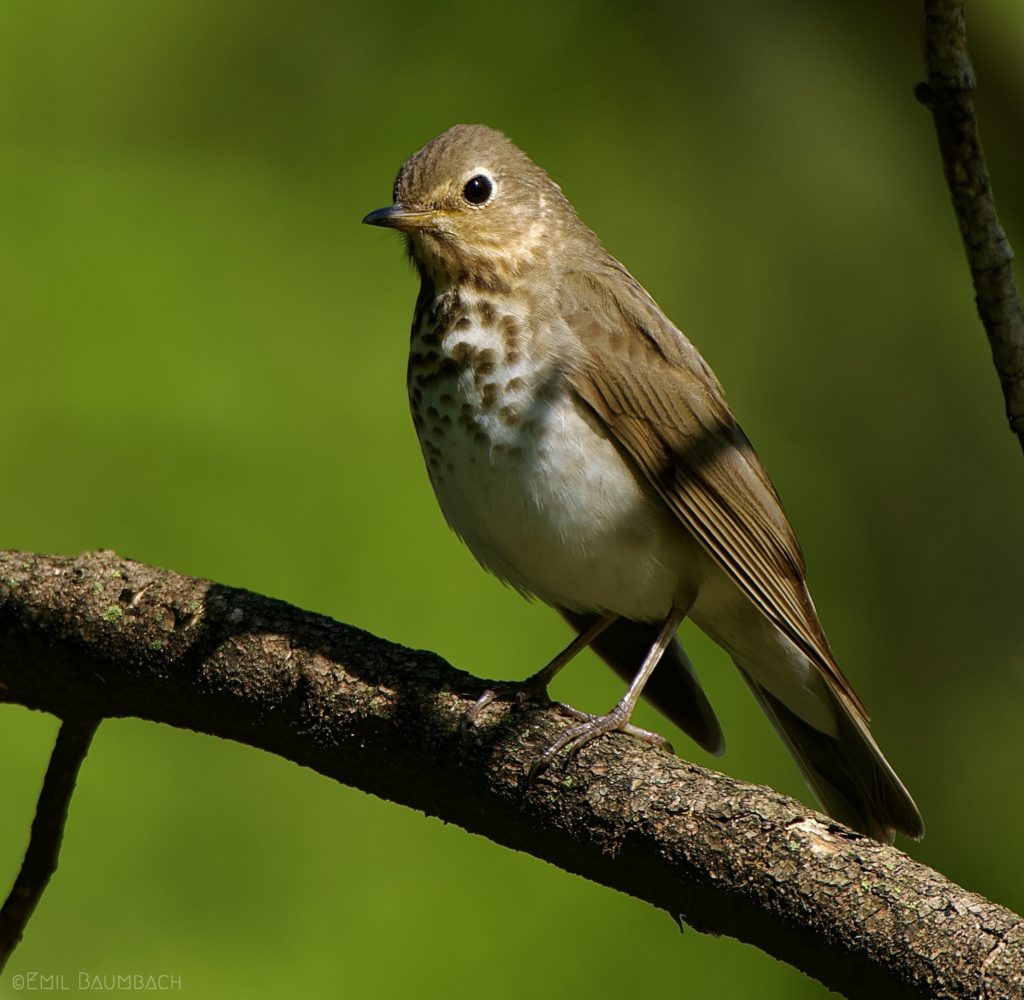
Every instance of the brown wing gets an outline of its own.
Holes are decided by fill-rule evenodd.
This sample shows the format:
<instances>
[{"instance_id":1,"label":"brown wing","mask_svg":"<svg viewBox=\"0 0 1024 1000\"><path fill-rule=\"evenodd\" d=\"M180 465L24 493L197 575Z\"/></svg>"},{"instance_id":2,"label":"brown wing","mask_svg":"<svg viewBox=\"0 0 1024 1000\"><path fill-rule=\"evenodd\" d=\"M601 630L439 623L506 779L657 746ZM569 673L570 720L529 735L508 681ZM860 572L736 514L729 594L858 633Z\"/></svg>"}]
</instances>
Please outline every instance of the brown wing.
<instances>
[{"instance_id":1,"label":"brown wing","mask_svg":"<svg viewBox=\"0 0 1024 1000\"><path fill-rule=\"evenodd\" d=\"M569 379L575 390L624 447L675 514L758 609L804 651L866 718L863 706L835 662L806 588L804 559L775 490L752 447L729 410L717 378L683 334L671 324L643 288L621 266L609 259L603 272L572 273L565 278L560 306L565 322L581 337L584 361Z\"/></svg>"}]
</instances>

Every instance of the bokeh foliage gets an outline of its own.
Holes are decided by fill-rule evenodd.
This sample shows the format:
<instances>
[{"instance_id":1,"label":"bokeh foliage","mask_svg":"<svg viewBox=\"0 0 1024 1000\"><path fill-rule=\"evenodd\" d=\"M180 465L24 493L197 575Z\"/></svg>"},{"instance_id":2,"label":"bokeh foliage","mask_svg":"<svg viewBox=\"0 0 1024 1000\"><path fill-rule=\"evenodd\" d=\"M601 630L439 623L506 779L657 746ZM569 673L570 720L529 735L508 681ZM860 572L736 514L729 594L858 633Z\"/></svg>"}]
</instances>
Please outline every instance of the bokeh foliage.
<instances>
[{"instance_id":1,"label":"bokeh foliage","mask_svg":"<svg viewBox=\"0 0 1024 1000\"><path fill-rule=\"evenodd\" d=\"M911 854L1014 909L1024 908L1020 847L1024 640L1021 575L1024 464L1009 433L945 192L929 118L910 95L921 73L915 5L782 3L483 5L246 0L5 0L0 16L0 546L70 554L96 546L315 608L490 677L525 677L566 640L557 618L486 578L446 529L430 493L406 409L405 336L416 288L397 239L358 226L361 214L388 201L393 172L408 153L456 120L501 126L551 172L590 223L702 348L776 480L808 555L813 593L840 659L874 715L877 736L919 801L930 832ZM190 997L636 995L815 998L823 989L745 945L687 934L642 904L245 748L128 719L102 726L74 802L61 868L8 971L179 974ZM1024 245L1024 7L991 0L969 9L983 131L1010 240ZM805 796L794 769L724 656L698 634L683 630L728 733L725 771ZM17 872L55 721L15 706L0 706L0 887ZM620 689L589 657L559 679L555 693L581 707L609 708ZM679 752L712 764L677 733Z\"/></svg>"}]
</instances>

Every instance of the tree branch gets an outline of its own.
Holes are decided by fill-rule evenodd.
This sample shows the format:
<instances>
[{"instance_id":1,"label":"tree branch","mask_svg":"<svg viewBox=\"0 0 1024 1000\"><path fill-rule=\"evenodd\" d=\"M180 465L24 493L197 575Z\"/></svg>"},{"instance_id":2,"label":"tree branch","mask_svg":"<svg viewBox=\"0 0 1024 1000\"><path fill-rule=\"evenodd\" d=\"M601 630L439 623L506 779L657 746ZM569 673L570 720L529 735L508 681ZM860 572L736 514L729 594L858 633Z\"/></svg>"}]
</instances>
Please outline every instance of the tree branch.
<instances>
[{"instance_id":1,"label":"tree branch","mask_svg":"<svg viewBox=\"0 0 1024 1000\"><path fill-rule=\"evenodd\" d=\"M916 97L932 111L947 184L951 193L975 289L978 312L987 333L995 366L1001 383L1010 427L1024 448L1024 311L1012 267L1014 253L998 220L972 98L976 80L967 49L963 0L925 0L925 60L928 78L915 89Z\"/></svg>"},{"instance_id":2,"label":"tree branch","mask_svg":"<svg viewBox=\"0 0 1024 1000\"><path fill-rule=\"evenodd\" d=\"M337 780L420 810L652 903L698 929L750 942L851 997L1011 997L1024 993L1024 921L1009 911L960 888L896 850L862 837L770 789L735 781L618 734L589 745L565 771L555 768L524 788L523 769L567 721L556 704L514 714L500 704L485 709L478 726L461 734L459 721L487 685L426 652L408 650L332 620L250 593L99 553L71 558L0 552L0 699L65 716L72 710L103 716L135 716L220 736L273 752Z\"/></svg>"},{"instance_id":3,"label":"tree branch","mask_svg":"<svg viewBox=\"0 0 1024 1000\"><path fill-rule=\"evenodd\" d=\"M29 845L21 868L13 886L0 912L0 972L21 940L25 927L57 866L68 808L80 767L88 751L99 720L75 716L62 722L44 779L32 825Z\"/></svg>"}]
</instances>

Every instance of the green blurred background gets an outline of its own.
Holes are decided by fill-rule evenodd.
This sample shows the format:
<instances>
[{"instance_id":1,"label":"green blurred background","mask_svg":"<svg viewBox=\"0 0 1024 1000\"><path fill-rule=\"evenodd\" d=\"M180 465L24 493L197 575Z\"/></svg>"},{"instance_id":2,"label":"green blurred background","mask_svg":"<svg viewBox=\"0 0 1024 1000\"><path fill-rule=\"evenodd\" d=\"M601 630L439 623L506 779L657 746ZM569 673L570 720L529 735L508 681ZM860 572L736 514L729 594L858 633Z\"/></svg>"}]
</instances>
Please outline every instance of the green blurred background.
<instances>
[{"instance_id":1,"label":"green blurred background","mask_svg":"<svg viewBox=\"0 0 1024 1000\"><path fill-rule=\"evenodd\" d=\"M813 593L840 660L874 715L876 735L921 805L930 833L909 852L963 884L1019 910L1024 907L1020 845L1024 643L1020 564L1024 543L1024 462L1010 433L969 284L928 117L910 93L921 72L917 5L782 3L484 5L245 0L4 0L0 19L0 546L69 554L96 547L271 595L338 617L491 678L525 677L566 641L561 622L484 575L442 523L406 412L404 367L415 282L396 237L359 226L363 213L388 202L393 175L406 156L454 121L483 121L505 130L561 183L579 211L703 350L776 481L808 556ZM823 988L744 944L687 933L645 905L247 748L135 720L103 725L73 803L61 868L4 977L27 972L178 974L189 997L616 995L818 998ZM1009 238L1024 246L1024 7L1014 0L970 5L980 117ZM685 756L807 798L797 773L723 654L687 626L683 632L726 728L729 752L715 763L648 713ZM17 873L56 721L16 706L0 706L0 888ZM581 707L607 710L622 690L589 656L559 678L555 694Z\"/></svg>"}]
</instances>

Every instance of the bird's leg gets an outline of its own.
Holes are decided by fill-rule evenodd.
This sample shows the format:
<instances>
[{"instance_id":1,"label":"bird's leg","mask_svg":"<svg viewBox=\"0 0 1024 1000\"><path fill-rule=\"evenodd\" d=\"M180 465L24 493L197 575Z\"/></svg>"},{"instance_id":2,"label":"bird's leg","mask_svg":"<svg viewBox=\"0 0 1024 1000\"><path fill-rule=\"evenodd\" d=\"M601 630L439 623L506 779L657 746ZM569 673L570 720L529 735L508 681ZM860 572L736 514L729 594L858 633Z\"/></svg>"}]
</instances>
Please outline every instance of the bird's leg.
<instances>
[{"instance_id":1,"label":"bird's leg","mask_svg":"<svg viewBox=\"0 0 1024 1000\"><path fill-rule=\"evenodd\" d=\"M616 620L618 616L608 615L597 619L587 628L576 636L571 643L540 670L523 681L503 683L485 691L463 716L462 729L475 724L480 712L493 701L505 697L514 698L516 705L520 707L529 701L546 699L548 686L561 669L565 666L580 652L587 647L607 628Z\"/></svg>"},{"instance_id":2,"label":"bird's leg","mask_svg":"<svg viewBox=\"0 0 1024 1000\"><path fill-rule=\"evenodd\" d=\"M530 781L546 769L562 749L567 749L569 760L589 742L609 732L620 731L640 738L664 749L672 750L667 740L657 734L631 725L629 720L643 689L672 639L678 627L689 610L688 606L673 609L623 698L606 716L595 716L574 712L582 721L566 729L532 764L526 777Z\"/></svg>"}]
</instances>

